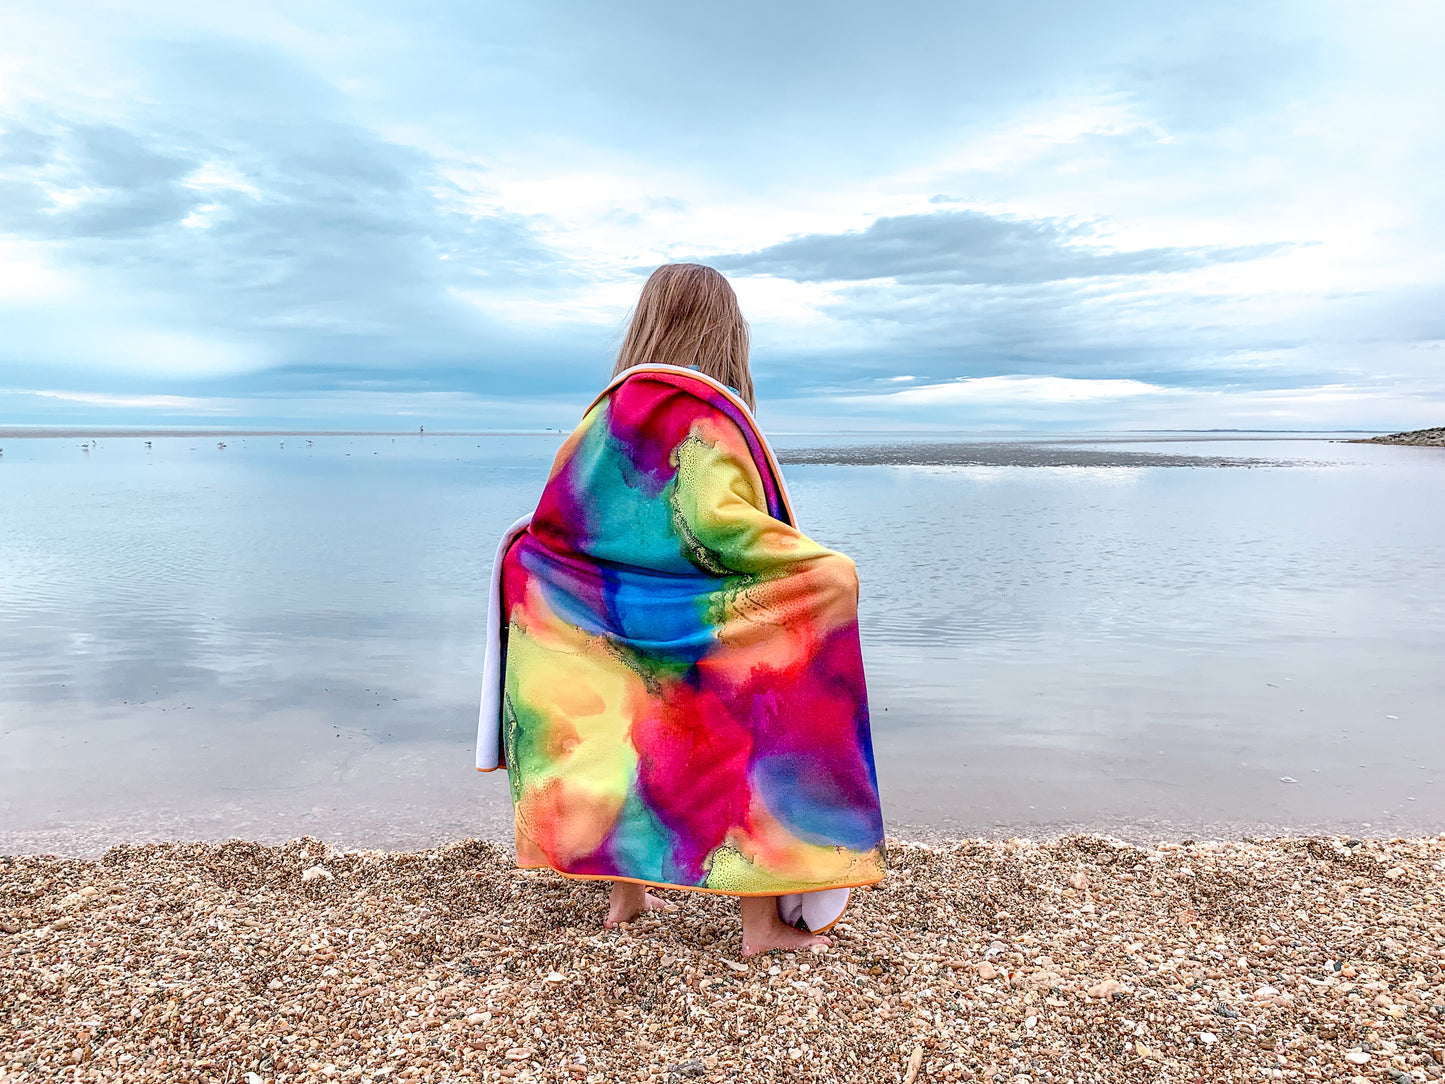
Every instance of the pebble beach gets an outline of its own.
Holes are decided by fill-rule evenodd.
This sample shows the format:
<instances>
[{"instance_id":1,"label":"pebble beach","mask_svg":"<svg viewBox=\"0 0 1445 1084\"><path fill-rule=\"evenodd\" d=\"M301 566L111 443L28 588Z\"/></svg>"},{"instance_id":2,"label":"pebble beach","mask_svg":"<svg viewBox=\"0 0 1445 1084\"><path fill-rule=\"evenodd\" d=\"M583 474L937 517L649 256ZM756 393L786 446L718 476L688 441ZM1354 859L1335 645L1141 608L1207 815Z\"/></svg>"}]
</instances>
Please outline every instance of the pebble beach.
<instances>
[{"instance_id":1,"label":"pebble beach","mask_svg":"<svg viewBox=\"0 0 1445 1084\"><path fill-rule=\"evenodd\" d=\"M671 891L672 909L614 931L602 931L603 888L513 868L510 853L489 842L469 841L423 852L339 851L322 842L125 845L97 859L0 858L0 1080L273 1082L310 1081L791 1081L1196 1082L1281 1080L1421 1082L1445 1077L1445 837L1386 841L1328 837L1135 845L1079 834L1048 842L975 840L933 846L890 841L890 875L880 887L858 892L829 949L742 959L735 901Z\"/></svg>"}]
</instances>

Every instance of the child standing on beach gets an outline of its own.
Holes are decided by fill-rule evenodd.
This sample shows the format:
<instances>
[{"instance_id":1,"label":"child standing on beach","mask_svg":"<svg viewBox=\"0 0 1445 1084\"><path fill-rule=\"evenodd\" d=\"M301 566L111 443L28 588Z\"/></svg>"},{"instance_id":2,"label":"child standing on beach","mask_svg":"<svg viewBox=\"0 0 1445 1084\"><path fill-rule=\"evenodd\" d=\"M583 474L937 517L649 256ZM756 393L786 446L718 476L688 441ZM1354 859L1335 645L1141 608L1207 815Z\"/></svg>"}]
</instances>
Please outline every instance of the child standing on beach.
<instances>
[{"instance_id":1,"label":"child standing on beach","mask_svg":"<svg viewBox=\"0 0 1445 1084\"><path fill-rule=\"evenodd\" d=\"M883 838L857 624L857 581L853 562L798 531L777 463L754 420L747 329L731 287L718 272L698 264L659 267L643 288L610 383L560 450L535 513L508 530L496 562L478 755L479 769L507 768L515 811L518 865L614 883L605 925L614 926L662 905L648 885L740 896L744 954L828 943L821 933L841 916L850 888L877 882L884 876Z\"/></svg>"}]
</instances>

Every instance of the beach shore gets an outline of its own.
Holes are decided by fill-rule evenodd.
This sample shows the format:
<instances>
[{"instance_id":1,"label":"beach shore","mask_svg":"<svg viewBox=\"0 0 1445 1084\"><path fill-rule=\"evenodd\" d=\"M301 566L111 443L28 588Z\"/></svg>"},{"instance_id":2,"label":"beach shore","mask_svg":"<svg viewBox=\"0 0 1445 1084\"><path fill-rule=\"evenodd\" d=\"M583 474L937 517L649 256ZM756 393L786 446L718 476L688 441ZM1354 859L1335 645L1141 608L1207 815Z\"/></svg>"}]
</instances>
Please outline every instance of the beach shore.
<instances>
[{"instance_id":1,"label":"beach shore","mask_svg":"<svg viewBox=\"0 0 1445 1084\"><path fill-rule=\"evenodd\" d=\"M471 841L423 852L337 851L312 838L272 847L245 842L116 846L100 859L0 858L0 1081L309 1081L1031 1081L1425 1081L1445 1077L1445 838L1354 841L1339 837L1135 846L1082 834L1047 842L892 843L890 876L878 889L858 892L828 951L740 959L737 908L731 900L671 892L676 909L610 933L599 929L605 893L598 886L514 870L510 854L492 843Z\"/></svg>"}]
</instances>

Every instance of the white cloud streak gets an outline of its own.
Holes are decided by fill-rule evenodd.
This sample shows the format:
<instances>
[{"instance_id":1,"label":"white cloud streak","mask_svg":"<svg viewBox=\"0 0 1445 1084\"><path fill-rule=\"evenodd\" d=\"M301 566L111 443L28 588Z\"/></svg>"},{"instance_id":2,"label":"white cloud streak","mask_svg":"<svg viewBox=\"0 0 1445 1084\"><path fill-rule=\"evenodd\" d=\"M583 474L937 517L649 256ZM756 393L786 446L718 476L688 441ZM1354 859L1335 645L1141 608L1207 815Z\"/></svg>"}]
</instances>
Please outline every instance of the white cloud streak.
<instances>
[{"instance_id":1,"label":"white cloud streak","mask_svg":"<svg viewBox=\"0 0 1445 1084\"><path fill-rule=\"evenodd\" d=\"M85 405L127 410L141 410L171 413L226 415L235 412L234 405L226 401L208 398L167 395L140 395L49 390L0 389L0 394L33 396L38 398Z\"/></svg>"},{"instance_id":2,"label":"white cloud streak","mask_svg":"<svg viewBox=\"0 0 1445 1084\"><path fill-rule=\"evenodd\" d=\"M988 377L966 378L945 383L916 386L885 394L838 397L843 402L900 408L980 404L994 405L1087 403L1168 394L1170 389L1131 379L1097 379L1015 375L1000 375Z\"/></svg>"}]
</instances>

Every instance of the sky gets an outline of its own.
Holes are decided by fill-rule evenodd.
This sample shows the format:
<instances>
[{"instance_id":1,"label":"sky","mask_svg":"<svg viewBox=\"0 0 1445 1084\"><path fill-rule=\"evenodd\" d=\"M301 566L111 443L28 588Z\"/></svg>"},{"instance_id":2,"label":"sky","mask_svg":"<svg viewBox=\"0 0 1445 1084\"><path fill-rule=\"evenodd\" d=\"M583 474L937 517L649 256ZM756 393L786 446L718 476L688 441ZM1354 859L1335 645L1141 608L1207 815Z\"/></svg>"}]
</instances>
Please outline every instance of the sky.
<instances>
[{"instance_id":1,"label":"sky","mask_svg":"<svg viewBox=\"0 0 1445 1084\"><path fill-rule=\"evenodd\" d=\"M15 0L0 8L0 425L148 425L416 429L568 428L608 376L630 307L651 268L679 259L709 263L730 277L751 324L760 420L774 429L1089 430L1230 428L1397 429L1445 424L1445 64L1445 4L1420 2L971 2L516 2L86 2Z\"/></svg>"}]
</instances>

